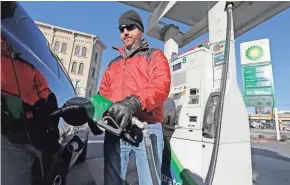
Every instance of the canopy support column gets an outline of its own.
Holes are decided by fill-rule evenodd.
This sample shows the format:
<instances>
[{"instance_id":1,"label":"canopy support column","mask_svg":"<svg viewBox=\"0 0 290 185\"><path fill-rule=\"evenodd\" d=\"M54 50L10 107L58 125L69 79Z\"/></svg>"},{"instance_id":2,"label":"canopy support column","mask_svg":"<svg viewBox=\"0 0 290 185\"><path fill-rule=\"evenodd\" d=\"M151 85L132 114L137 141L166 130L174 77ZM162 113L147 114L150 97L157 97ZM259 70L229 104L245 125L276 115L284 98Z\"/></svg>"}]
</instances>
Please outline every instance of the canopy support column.
<instances>
[{"instance_id":1,"label":"canopy support column","mask_svg":"<svg viewBox=\"0 0 290 185\"><path fill-rule=\"evenodd\" d=\"M168 25L162 29L162 30L164 37L164 53L168 60L170 60L172 55L177 54L178 54L178 49L179 47L177 39L179 31L179 28L177 26L170 24L172 25Z\"/></svg>"}]
</instances>

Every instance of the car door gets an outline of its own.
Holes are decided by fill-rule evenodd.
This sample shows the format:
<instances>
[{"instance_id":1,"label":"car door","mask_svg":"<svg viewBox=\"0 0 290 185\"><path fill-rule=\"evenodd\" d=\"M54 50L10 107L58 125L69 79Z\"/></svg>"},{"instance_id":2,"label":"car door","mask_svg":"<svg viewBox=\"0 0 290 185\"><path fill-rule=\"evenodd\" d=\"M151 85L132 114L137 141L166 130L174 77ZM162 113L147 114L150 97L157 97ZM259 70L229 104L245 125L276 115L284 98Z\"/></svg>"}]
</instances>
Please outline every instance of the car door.
<instances>
[{"instance_id":1,"label":"car door","mask_svg":"<svg viewBox=\"0 0 290 185\"><path fill-rule=\"evenodd\" d=\"M52 168L55 156L59 150L60 146L59 139L60 139L59 128L60 119L48 117L48 114L60 107L69 99L75 95L72 87L68 85L64 85L64 81L60 80L60 75L58 61L49 48L49 45L45 38L33 21L18 3L14 2L6 2L2 4L1 21L1 53L1 78L1 116L5 115L6 119L1 121L1 126L5 125L6 130L5 134L1 133L2 138L8 139L5 146L5 165L3 165L6 170L1 170L5 173L1 176L6 178L7 182L14 184L26 184L33 179L39 182L35 184L44 184L39 183ZM66 170L71 156L66 156L67 162L60 168L63 174ZM16 150L21 150L21 156L17 154Z\"/></svg>"}]
</instances>

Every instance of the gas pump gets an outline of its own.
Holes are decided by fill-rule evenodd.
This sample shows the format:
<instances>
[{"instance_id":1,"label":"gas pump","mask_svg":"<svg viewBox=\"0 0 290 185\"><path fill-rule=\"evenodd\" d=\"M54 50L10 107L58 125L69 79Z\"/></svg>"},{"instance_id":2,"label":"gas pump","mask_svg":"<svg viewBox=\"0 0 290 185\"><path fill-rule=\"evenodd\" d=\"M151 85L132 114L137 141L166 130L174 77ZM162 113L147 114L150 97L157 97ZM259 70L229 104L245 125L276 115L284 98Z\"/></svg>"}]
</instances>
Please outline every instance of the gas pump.
<instances>
[{"instance_id":1,"label":"gas pump","mask_svg":"<svg viewBox=\"0 0 290 185\"><path fill-rule=\"evenodd\" d=\"M239 90L236 78L232 12L233 3L217 3L209 12L209 22L210 42L209 48L198 48L175 57L170 60L170 65L172 77L171 91L170 96L175 101L178 116L175 126L164 125L164 130L165 146L163 158L162 179L163 185L167 185L171 184L178 185L198 185L233 185L248 185L252 184L251 150L250 135L247 118L247 113L242 96ZM217 52L217 50L222 50L222 52ZM170 50L170 47L165 50Z\"/></svg>"},{"instance_id":2,"label":"gas pump","mask_svg":"<svg viewBox=\"0 0 290 185\"><path fill-rule=\"evenodd\" d=\"M164 185L173 184L203 184L203 177L206 177L207 169L203 166L209 166L211 151L213 147L209 142L214 139L208 139L204 136L206 135L210 136L213 131L213 127L207 126L205 126L204 121L208 123L215 118L208 117L204 120L204 115L214 111L206 109L206 105L211 106L217 102L207 103L211 93L215 91L214 87L213 54L211 50L207 48L199 48L183 54L170 61L170 65L172 77L171 92L170 94L176 105L177 115L175 126L169 125L164 125L165 148L164 155L162 180ZM170 171L166 170L170 167Z\"/></svg>"}]
</instances>

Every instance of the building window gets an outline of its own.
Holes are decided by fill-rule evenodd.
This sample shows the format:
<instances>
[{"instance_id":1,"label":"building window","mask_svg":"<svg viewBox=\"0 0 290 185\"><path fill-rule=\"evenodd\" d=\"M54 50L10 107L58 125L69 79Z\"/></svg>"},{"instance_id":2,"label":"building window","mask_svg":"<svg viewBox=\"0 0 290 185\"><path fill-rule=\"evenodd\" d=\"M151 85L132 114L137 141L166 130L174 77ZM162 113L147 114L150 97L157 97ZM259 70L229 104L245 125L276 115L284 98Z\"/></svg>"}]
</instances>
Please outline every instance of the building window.
<instances>
[{"instance_id":1,"label":"building window","mask_svg":"<svg viewBox=\"0 0 290 185\"><path fill-rule=\"evenodd\" d=\"M78 80L76 80L75 88L76 86L76 88L79 87L80 81Z\"/></svg>"},{"instance_id":2,"label":"building window","mask_svg":"<svg viewBox=\"0 0 290 185\"><path fill-rule=\"evenodd\" d=\"M95 68L93 68L92 72L92 76L94 79L95 73Z\"/></svg>"},{"instance_id":3,"label":"building window","mask_svg":"<svg viewBox=\"0 0 290 185\"><path fill-rule=\"evenodd\" d=\"M56 41L54 47L54 51L58 52L60 47L60 42L58 41Z\"/></svg>"},{"instance_id":4,"label":"building window","mask_svg":"<svg viewBox=\"0 0 290 185\"><path fill-rule=\"evenodd\" d=\"M94 61L97 61L98 57L98 53L96 51Z\"/></svg>"},{"instance_id":5,"label":"building window","mask_svg":"<svg viewBox=\"0 0 290 185\"><path fill-rule=\"evenodd\" d=\"M84 47L83 46L81 56L86 56L87 49L88 48Z\"/></svg>"},{"instance_id":6,"label":"building window","mask_svg":"<svg viewBox=\"0 0 290 185\"><path fill-rule=\"evenodd\" d=\"M90 97L92 94L92 84L90 84L90 88L89 93Z\"/></svg>"},{"instance_id":7,"label":"building window","mask_svg":"<svg viewBox=\"0 0 290 185\"><path fill-rule=\"evenodd\" d=\"M67 49L67 44L65 43L62 44L61 52L65 53Z\"/></svg>"},{"instance_id":8,"label":"building window","mask_svg":"<svg viewBox=\"0 0 290 185\"><path fill-rule=\"evenodd\" d=\"M72 67L71 72L76 73L77 65L76 61L75 63L74 61Z\"/></svg>"},{"instance_id":9,"label":"building window","mask_svg":"<svg viewBox=\"0 0 290 185\"><path fill-rule=\"evenodd\" d=\"M76 79L75 88L77 95L80 95L80 82L81 81L77 80Z\"/></svg>"},{"instance_id":10,"label":"building window","mask_svg":"<svg viewBox=\"0 0 290 185\"><path fill-rule=\"evenodd\" d=\"M78 74L83 74L83 72L84 64L82 63L80 63L79 67Z\"/></svg>"},{"instance_id":11,"label":"building window","mask_svg":"<svg viewBox=\"0 0 290 185\"><path fill-rule=\"evenodd\" d=\"M80 47L78 46L76 46L74 55L76 56L80 55Z\"/></svg>"}]
</instances>

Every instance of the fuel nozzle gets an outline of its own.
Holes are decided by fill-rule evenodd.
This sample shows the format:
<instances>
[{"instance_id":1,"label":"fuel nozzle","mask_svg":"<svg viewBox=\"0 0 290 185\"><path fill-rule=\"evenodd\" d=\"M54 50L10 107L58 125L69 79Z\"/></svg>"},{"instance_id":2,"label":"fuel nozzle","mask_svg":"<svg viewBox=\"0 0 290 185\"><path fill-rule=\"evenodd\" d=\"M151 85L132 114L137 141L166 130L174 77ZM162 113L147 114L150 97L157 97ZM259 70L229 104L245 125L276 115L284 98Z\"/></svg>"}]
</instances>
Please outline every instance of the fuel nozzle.
<instances>
[{"instance_id":1,"label":"fuel nozzle","mask_svg":"<svg viewBox=\"0 0 290 185\"><path fill-rule=\"evenodd\" d=\"M99 94L94 94L90 100L80 97L76 97L72 98L65 103L62 107L50 114L50 116L55 116L62 117L67 124L74 126L80 126L88 123L89 126L94 134L97 135L101 132L100 127L108 131L117 136L121 136L124 130L119 126L111 116L105 115L106 111L110 108L113 103L109 100ZM98 130L95 133L94 130Z\"/></svg>"},{"instance_id":2,"label":"fuel nozzle","mask_svg":"<svg viewBox=\"0 0 290 185\"><path fill-rule=\"evenodd\" d=\"M75 97L70 99L60 108L50 114L51 117L62 117L66 123L67 123L73 126L80 126L85 124L88 123L91 128L101 124L106 125L103 127L106 127L107 123L104 123L103 115L112 104L112 102L99 94L95 94L89 99L84 98L80 97Z\"/></svg>"},{"instance_id":3,"label":"fuel nozzle","mask_svg":"<svg viewBox=\"0 0 290 185\"><path fill-rule=\"evenodd\" d=\"M62 107L50 114L50 116L58 116L63 118L65 122L73 126L80 126L85 124L86 123L93 117L95 109L94 105L88 100L84 98L80 97L76 97L69 99Z\"/></svg>"}]
</instances>

